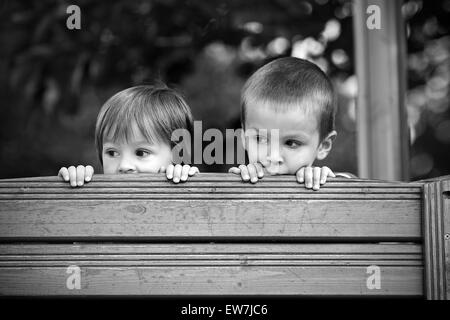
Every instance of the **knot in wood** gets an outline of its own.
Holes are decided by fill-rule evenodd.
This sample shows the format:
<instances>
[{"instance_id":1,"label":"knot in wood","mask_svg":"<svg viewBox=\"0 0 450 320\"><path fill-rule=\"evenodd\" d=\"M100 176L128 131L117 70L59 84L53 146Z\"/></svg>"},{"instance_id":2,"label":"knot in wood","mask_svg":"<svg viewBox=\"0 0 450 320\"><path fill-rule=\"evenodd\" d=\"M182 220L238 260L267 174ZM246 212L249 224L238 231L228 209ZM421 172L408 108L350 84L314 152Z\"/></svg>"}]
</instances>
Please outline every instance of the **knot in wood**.
<instances>
[{"instance_id":1,"label":"knot in wood","mask_svg":"<svg viewBox=\"0 0 450 320\"><path fill-rule=\"evenodd\" d=\"M128 212L136 214L139 213L144 213L146 212L146 208L144 206L138 205L131 205L126 208Z\"/></svg>"}]
</instances>

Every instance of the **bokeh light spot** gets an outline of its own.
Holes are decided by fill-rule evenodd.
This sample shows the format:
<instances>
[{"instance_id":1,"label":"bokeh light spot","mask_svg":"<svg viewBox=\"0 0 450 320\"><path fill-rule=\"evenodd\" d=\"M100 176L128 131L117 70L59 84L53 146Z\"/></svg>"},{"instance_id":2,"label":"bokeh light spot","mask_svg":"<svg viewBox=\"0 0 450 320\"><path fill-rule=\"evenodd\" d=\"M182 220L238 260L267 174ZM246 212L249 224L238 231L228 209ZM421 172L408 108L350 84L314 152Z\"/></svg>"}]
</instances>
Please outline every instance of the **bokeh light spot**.
<instances>
[{"instance_id":1,"label":"bokeh light spot","mask_svg":"<svg viewBox=\"0 0 450 320\"><path fill-rule=\"evenodd\" d=\"M429 173L433 168L434 163L433 159L431 155L427 153L420 153L412 157L411 162L411 169L413 176L423 176Z\"/></svg>"}]
</instances>

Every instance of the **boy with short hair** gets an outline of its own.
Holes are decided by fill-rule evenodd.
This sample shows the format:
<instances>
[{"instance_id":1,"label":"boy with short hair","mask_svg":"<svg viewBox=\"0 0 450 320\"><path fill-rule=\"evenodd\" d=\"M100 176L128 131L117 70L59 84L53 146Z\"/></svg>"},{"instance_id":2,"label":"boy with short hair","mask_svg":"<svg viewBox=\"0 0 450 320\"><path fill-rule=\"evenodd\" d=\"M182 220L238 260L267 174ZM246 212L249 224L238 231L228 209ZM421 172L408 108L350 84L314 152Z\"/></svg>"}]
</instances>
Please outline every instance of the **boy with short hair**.
<instances>
[{"instance_id":1,"label":"boy with short hair","mask_svg":"<svg viewBox=\"0 0 450 320\"><path fill-rule=\"evenodd\" d=\"M241 98L241 121L244 134L242 138L249 160L249 164L231 168L229 172L241 175L243 180L255 183L267 173L271 175L284 174L295 174L299 183L305 183L305 187L319 190L321 184L325 183L328 177L337 177L329 167L313 167L314 160L324 160L331 150L333 141L337 134L334 127L334 121L336 109L336 99L331 81L320 68L308 61L291 57L274 60L259 69L247 80L242 91ZM337 175L351 178L346 173Z\"/></svg>"},{"instance_id":2,"label":"boy with short hair","mask_svg":"<svg viewBox=\"0 0 450 320\"><path fill-rule=\"evenodd\" d=\"M192 176L199 172L198 168L191 165L173 164L174 159L172 150L176 143L171 138L173 130L184 129L191 133L193 129L193 121L190 108L179 93L163 84L154 86L148 85L136 86L120 91L105 102L98 115L96 124L95 139L98 156L103 168L104 174L121 174L156 173L165 172L167 178L175 183L188 180L188 177ZM78 166L62 167L57 173L63 180L70 183L72 187L80 187L91 180L94 173L93 166Z\"/></svg>"}]
</instances>

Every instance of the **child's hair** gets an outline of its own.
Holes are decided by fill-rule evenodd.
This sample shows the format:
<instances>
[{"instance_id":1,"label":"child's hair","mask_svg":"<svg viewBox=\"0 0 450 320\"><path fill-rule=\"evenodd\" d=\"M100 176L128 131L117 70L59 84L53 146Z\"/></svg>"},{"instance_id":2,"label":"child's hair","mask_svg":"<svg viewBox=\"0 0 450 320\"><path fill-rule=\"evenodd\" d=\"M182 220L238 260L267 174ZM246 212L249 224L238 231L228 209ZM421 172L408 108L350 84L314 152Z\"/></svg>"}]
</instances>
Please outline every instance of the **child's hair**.
<instances>
[{"instance_id":1,"label":"child's hair","mask_svg":"<svg viewBox=\"0 0 450 320\"><path fill-rule=\"evenodd\" d=\"M105 137L114 141L129 141L137 130L147 139L149 143L166 143L172 147L176 144L171 140L172 132L177 129L187 129L192 135L193 127L193 118L190 108L178 92L162 84L155 85L142 85L129 88L117 93L106 101L99 112L97 119L95 133L95 142L100 162L103 166L102 155L103 144Z\"/></svg>"},{"instance_id":2,"label":"child's hair","mask_svg":"<svg viewBox=\"0 0 450 320\"><path fill-rule=\"evenodd\" d=\"M335 96L332 83L325 73L316 65L308 61L302 59L291 57L286 57L275 60L265 65L259 69L246 81L241 94L241 120L243 128L245 129L246 107L249 103L256 105L260 104L269 105L277 111L285 111L302 105L306 108L305 112L310 111L314 112L317 116L319 120L319 127L320 139L325 138L327 134L334 130L335 106Z\"/></svg>"}]
</instances>

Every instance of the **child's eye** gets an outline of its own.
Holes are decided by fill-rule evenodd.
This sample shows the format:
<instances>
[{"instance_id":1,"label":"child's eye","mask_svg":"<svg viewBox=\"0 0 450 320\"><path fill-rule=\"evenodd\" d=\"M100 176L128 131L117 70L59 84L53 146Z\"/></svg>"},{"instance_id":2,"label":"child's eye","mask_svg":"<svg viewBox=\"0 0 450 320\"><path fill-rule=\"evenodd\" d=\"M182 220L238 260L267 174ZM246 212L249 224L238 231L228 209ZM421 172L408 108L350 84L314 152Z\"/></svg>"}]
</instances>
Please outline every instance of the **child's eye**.
<instances>
[{"instance_id":1,"label":"child's eye","mask_svg":"<svg viewBox=\"0 0 450 320\"><path fill-rule=\"evenodd\" d=\"M293 140L287 140L285 144L289 147L292 148L297 148L301 146L303 144L299 141Z\"/></svg>"},{"instance_id":2,"label":"child's eye","mask_svg":"<svg viewBox=\"0 0 450 320\"><path fill-rule=\"evenodd\" d=\"M106 154L111 157L115 157L119 155L119 153L117 151L113 150L109 150L105 151L105 153Z\"/></svg>"},{"instance_id":3,"label":"child's eye","mask_svg":"<svg viewBox=\"0 0 450 320\"><path fill-rule=\"evenodd\" d=\"M147 150L143 150L139 149L141 150L136 150L136 156L141 157L145 157L151 154L151 152Z\"/></svg>"},{"instance_id":4,"label":"child's eye","mask_svg":"<svg viewBox=\"0 0 450 320\"><path fill-rule=\"evenodd\" d=\"M266 137L264 136L257 135L256 138L257 143L264 144L266 144L268 141Z\"/></svg>"}]
</instances>

